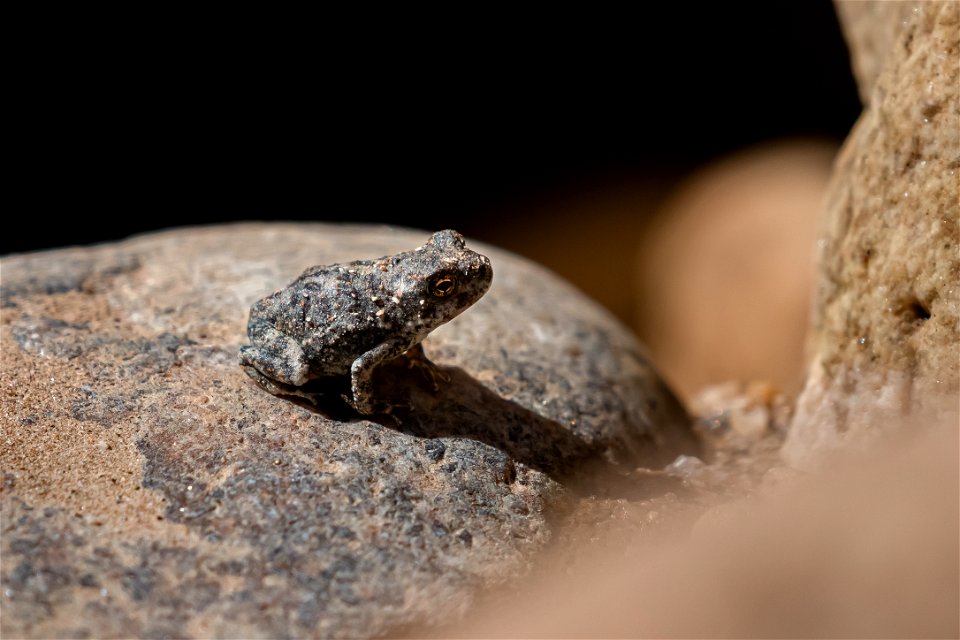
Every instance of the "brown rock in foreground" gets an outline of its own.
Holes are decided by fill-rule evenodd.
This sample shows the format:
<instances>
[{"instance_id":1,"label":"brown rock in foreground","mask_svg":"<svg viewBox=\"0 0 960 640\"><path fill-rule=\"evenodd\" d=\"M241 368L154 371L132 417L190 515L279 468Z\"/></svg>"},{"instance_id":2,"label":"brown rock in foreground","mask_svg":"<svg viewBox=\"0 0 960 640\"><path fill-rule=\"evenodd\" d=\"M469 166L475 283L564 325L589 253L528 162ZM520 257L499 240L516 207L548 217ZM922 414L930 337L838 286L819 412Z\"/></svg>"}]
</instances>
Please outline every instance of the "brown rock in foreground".
<instances>
[{"instance_id":1,"label":"brown rock in foreground","mask_svg":"<svg viewBox=\"0 0 960 640\"><path fill-rule=\"evenodd\" d=\"M956 412L960 381L960 101L960 4L953 2L918 3L838 3L850 41L867 107L841 152L829 192L825 225L818 246L819 271L813 315L813 360L785 452L796 463L820 449L876 432L882 424L901 423L904 416L915 416L918 424L945 411Z\"/></svg>"},{"instance_id":2,"label":"brown rock in foreground","mask_svg":"<svg viewBox=\"0 0 960 640\"><path fill-rule=\"evenodd\" d=\"M956 426L942 424L922 432L902 431L860 452L843 451L831 456L831 464L817 473L770 473L747 494L703 510L690 534L656 535L643 531L642 503L625 504L621 521L636 518L630 537L618 538L614 530L598 535L595 529L585 529L583 538L569 540L568 547L588 554L572 566L564 556L566 549L553 549L530 578L506 596L497 594L468 614L465 623L432 634L429 629L412 633L410 637L475 638L956 638L960 632L960 561L957 542L960 528Z\"/></svg>"},{"instance_id":3,"label":"brown rock in foreground","mask_svg":"<svg viewBox=\"0 0 960 640\"><path fill-rule=\"evenodd\" d=\"M428 234L341 225L248 225L163 232L111 245L3 258L1 414L3 636L8 637L161 636L192 637L369 636L415 622L430 624L458 617L477 590L518 576L551 534L545 511L571 474L588 465L658 465L697 449L685 414L624 329L569 286L527 261L481 246L494 263L494 286L475 307L425 340L425 349L449 379L436 393L399 363L386 367L378 381L382 394L409 400L412 408L365 420L334 402L317 410L266 394L236 365L250 303L313 265L381 255L418 246Z\"/></svg>"}]
</instances>

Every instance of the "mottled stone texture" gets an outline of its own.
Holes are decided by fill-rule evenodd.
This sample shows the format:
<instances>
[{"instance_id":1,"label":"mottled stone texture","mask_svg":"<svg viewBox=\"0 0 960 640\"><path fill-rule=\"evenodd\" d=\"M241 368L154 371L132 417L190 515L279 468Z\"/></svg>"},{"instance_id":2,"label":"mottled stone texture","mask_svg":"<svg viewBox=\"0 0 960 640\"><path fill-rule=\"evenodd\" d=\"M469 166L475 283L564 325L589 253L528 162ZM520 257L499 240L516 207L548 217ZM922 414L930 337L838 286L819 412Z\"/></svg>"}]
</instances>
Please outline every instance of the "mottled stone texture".
<instances>
[{"instance_id":1,"label":"mottled stone texture","mask_svg":"<svg viewBox=\"0 0 960 640\"><path fill-rule=\"evenodd\" d=\"M575 290L531 263L490 247L479 247L494 264L494 287L475 307L428 337L423 347L447 379L435 393L421 373L396 360L376 376L377 393L405 405L391 416L360 417L336 399L316 409L265 393L244 374L236 360L251 302L288 283L309 265L390 254L420 245L428 234L390 229L323 225L248 225L164 232L111 245L3 258L0 408L3 637L356 637L388 633L399 625L448 621L463 612L478 589L502 583L521 573L551 534L548 507L566 492L565 484L583 468L663 464L681 452L697 452L685 412L661 382L628 332Z\"/></svg>"},{"instance_id":2,"label":"mottled stone texture","mask_svg":"<svg viewBox=\"0 0 960 640\"><path fill-rule=\"evenodd\" d=\"M818 245L819 273L813 313L812 364L785 453L796 462L815 450L870 433L887 424L922 423L946 410L956 412L960 351L960 247L957 222L960 211L960 4L953 2L837 4L848 34L866 108L840 155L828 196L825 224Z\"/></svg>"}]
</instances>

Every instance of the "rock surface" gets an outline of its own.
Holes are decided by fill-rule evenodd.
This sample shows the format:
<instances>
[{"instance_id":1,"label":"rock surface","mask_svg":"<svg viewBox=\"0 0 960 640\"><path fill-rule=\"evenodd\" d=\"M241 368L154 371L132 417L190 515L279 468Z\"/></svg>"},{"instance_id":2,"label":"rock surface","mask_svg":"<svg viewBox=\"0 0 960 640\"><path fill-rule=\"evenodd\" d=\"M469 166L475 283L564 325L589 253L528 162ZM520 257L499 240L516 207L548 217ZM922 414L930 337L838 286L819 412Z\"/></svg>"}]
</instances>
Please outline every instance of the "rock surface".
<instances>
[{"instance_id":1,"label":"rock surface","mask_svg":"<svg viewBox=\"0 0 960 640\"><path fill-rule=\"evenodd\" d=\"M796 463L821 449L877 432L879 427L915 416L920 424L929 413L956 412L960 378L960 140L960 68L960 4L953 2L837 4L847 33L867 107L842 150L828 194L825 224L818 245L819 270L813 311L813 359L784 454Z\"/></svg>"},{"instance_id":2,"label":"rock surface","mask_svg":"<svg viewBox=\"0 0 960 640\"><path fill-rule=\"evenodd\" d=\"M391 229L320 225L246 225L169 231L106 246L5 257L2 263L2 519L2 636L272 637L306 635L353 637L384 634L400 625L446 622L462 613L478 589L514 578L549 537L548 506L563 496L566 481L586 466L662 465L681 453L698 452L686 414L659 379L629 333L575 290L523 259L486 247L477 247L494 262L494 287L475 307L425 340L426 352L449 378L436 393L398 361L380 371L378 392L410 403L393 415L363 419L335 403L315 409L264 393L236 365L250 303L294 279L306 266L387 254L421 245L428 234Z\"/></svg>"}]
</instances>

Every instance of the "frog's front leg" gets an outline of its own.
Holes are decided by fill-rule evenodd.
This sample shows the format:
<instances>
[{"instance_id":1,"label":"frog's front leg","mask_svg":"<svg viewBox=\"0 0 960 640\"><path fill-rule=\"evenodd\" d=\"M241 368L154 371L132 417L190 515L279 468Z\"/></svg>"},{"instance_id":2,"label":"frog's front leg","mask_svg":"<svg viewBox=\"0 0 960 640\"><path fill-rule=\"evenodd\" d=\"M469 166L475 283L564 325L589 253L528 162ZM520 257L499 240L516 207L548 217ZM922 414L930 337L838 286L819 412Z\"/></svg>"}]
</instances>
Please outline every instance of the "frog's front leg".
<instances>
[{"instance_id":1,"label":"frog's front leg","mask_svg":"<svg viewBox=\"0 0 960 640\"><path fill-rule=\"evenodd\" d=\"M426 356L421 342L406 350L404 354L410 369L418 369L423 375L427 382L429 382L434 392L438 391L440 386L438 381L449 382L450 378L434 363Z\"/></svg>"},{"instance_id":2,"label":"frog's front leg","mask_svg":"<svg viewBox=\"0 0 960 640\"><path fill-rule=\"evenodd\" d=\"M240 364L255 369L259 376L248 370L248 374L269 391L276 394L262 378L293 387L298 387L308 382L310 369L309 363L299 343L289 336L281 332L268 322L252 322L247 329L252 345L240 347Z\"/></svg>"},{"instance_id":3,"label":"frog's front leg","mask_svg":"<svg viewBox=\"0 0 960 640\"><path fill-rule=\"evenodd\" d=\"M397 357L410 347L409 341L386 341L369 350L353 361L351 368L351 389L352 399L350 403L359 414L369 415L376 412L372 399L373 391L372 375L374 370L380 363Z\"/></svg>"}]
</instances>

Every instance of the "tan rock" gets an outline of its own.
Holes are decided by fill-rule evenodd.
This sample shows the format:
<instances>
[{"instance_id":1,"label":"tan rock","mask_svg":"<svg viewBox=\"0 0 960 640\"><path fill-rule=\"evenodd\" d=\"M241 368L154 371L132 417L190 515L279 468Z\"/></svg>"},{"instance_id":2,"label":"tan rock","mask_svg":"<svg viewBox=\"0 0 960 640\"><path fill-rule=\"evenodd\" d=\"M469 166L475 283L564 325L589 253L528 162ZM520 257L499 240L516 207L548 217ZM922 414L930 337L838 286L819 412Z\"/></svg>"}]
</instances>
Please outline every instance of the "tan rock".
<instances>
[{"instance_id":1,"label":"tan rock","mask_svg":"<svg viewBox=\"0 0 960 640\"><path fill-rule=\"evenodd\" d=\"M836 2L836 10L841 20L851 56L851 65L858 84L861 99L865 105L869 104L873 86L880 73L886 56L899 36L903 21L910 19L916 7L916 3L904 2L846 2Z\"/></svg>"},{"instance_id":2,"label":"tan rock","mask_svg":"<svg viewBox=\"0 0 960 640\"><path fill-rule=\"evenodd\" d=\"M690 398L703 386L731 380L766 379L795 395L803 384L804 344L808 324L816 225L836 148L828 144L809 142L783 142L734 155L694 175L665 203L639 247L638 334L651 348L654 360L683 396Z\"/></svg>"},{"instance_id":3,"label":"tan rock","mask_svg":"<svg viewBox=\"0 0 960 640\"><path fill-rule=\"evenodd\" d=\"M911 4L883 3L840 7L867 107L851 134L837 162L828 197L826 215L818 245L819 270L814 305L811 343L813 360L785 452L794 463L808 457L813 451L878 431L881 425L924 422L923 416L957 410L960 348L960 236L958 230L960 187L960 88L960 3L932 2Z\"/></svg>"}]
</instances>

